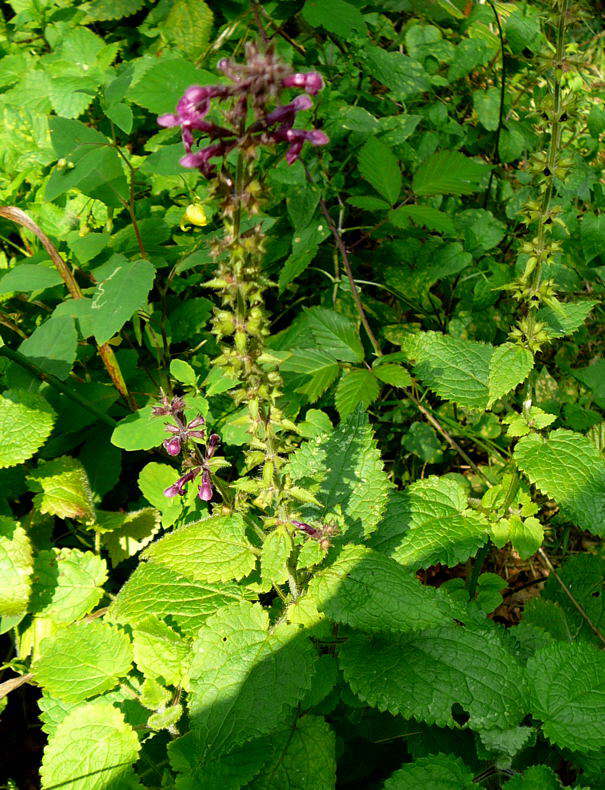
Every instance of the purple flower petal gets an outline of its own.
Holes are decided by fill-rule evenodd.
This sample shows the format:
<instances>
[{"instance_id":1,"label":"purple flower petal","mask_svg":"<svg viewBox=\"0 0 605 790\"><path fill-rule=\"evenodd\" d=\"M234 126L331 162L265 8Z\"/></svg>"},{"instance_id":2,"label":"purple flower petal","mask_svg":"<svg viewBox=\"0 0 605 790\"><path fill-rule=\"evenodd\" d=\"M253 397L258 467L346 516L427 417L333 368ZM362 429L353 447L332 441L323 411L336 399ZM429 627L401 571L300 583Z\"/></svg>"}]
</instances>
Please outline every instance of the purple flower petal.
<instances>
[{"instance_id":1,"label":"purple flower petal","mask_svg":"<svg viewBox=\"0 0 605 790\"><path fill-rule=\"evenodd\" d=\"M202 476L202 483L198 487L198 495L201 500L206 501L211 501L213 494L213 489L211 481L210 473L206 469Z\"/></svg>"},{"instance_id":2,"label":"purple flower petal","mask_svg":"<svg viewBox=\"0 0 605 790\"><path fill-rule=\"evenodd\" d=\"M174 436L170 438L163 441L163 445L169 455L174 456L178 455L181 450L181 440L179 436Z\"/></svg>"}]
</instances>

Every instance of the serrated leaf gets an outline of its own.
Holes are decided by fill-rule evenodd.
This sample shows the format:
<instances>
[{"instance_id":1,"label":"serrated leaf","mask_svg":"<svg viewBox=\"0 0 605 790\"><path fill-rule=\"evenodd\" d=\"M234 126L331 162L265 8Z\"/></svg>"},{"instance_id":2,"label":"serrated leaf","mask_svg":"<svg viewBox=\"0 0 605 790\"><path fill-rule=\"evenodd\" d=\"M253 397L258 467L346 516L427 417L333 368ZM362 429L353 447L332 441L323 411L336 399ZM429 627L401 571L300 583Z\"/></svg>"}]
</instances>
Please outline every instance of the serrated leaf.
<instances>
[{"instance_id":1,"label":"serrated leaf","mask_svg":"<svg viewBox=\"0 0 605 790\"><path fill-rule=\"evenodd\" d=\"M31 578L33 570L33 560L30 540L25 530L11 518L4 516L0 516L0 616L9 617L24 614L27 610L31 586Z\"/></svg>"},{"instance_id":2,"label":"serrated leaf","mask_svg":"<svg viewBox=\"0 0 605 790\"><path fill-rule=\"evenodd\" d=\"M529 679L531 713L542 722L542 728L547 738L559 747L584 752L602 750L605 746L605 653L587 643L568 644L556 642L543 648L530 658L527 665L527 675Z\"/></svg>"},{"instance_id":3,"label":"serrated leaf","mask_svg":"<svg viewBox=\"0 0 605 790\"><path fill-rule=\"evenodd\" d=\"M399 365L387 363L374 366L372 370L374 376L384 383L401 388L409 387L412 383L412 379L408 371Z\"/></svg>"},{"instance_id":4,"label":"serrated leaf","mask_svg":"<svg viewBox=\"0 0 605 790\"><path fill-rule=\"evenodd\" d=\"M32 668L35 679L49 694L67 702L78 702L112 689L129 671L132 663L132 647L129 639L123 631L100 620L69 625L43 641L41 647L41 655Z\"/></svg>"},{"instance_id":5,"label":"serrated leaf","mask_svg":"<svg viewBox=\"0 0 605 790\"><path fill-rule=\"evenodd\" d=\"M29 292L46 289L63 283L61 276L54 268L41 264L20 264L15 266L2 276L0 280L0 294L12 292Z\"/></svg>"},{"instance_id":6,"label":"serrated leaf","mask_svg":"<svg viewBox=\"0 0 605 790\"><path fill-rule=\"evenodd\" d=\"M204 85L216 82L216 75L197 68L191 63L184 59L178 58L163 58L145 71L141 78L130 87L127 94L127 98L154 113L174 112L176 105L186 88L194 84Z\"/></svg>"},{"instance_id":7,"label":"serrated leaf","mask_svg":"<svg viewBox=\"0 0 605 790\"><path fill-rule=\"evenodd\" d=\"M488 408L497 400L508 393L525 380L533 368L534 359L532 353L526 349L511 343L504 343L494 349L489 363L488 384L489 399Z\"/></svg>"},{"instance_id":8,"label":"serrated leaf","mask_svg":"<svg viewBox=\"0 0 605 790\"><path fill-rule=\"evenodd\" d=\"M345 678L356 695L372 706L396 714L443 726L455 727L451 707L457 703L470 717L469 725L473 728L507 727L517 724L525 714L525 690L523 673L512 654L504 648L496 632L492 630L476 630L455 626L390 637L373 636L351 633L339 649L339 659Z\"/></svg>"},{"instance_id":9,"label":"serrated leaf","mask_svg":"<svg viewBox=\"0 0 605 790\"><path fill-rule=\"evenodd\" d=\"M334 732L322 716L305 715L297 719L294 725L275 735L271 741L271 755L260 775L250 783L247 790L276 790L276 788L289 788L289 790L332 790L336 785L336 761Z\"/></svg>"},{"instance_id":10,"label":"serrated leaf","mask_svg":"<svg viewBox=\"0 0 605 790\"><path fill-rule=\"evenodd\" d=\"M422 586L413 573L406 570L394 560L366 547L347 545L329 567L317 573L311 582L308 593L314 601L319 611L323 611L333 620L361 630L379 633L413 631L451 623L453 619L463 617L462 609L437 589Z\"/></svg>"},{"instance_id":11,"label":"serrated leaf","mask_svg":"<svg viewBox=\"0 0 605 790\"><path fill-rule=\"evenodd\" d=\"M267 535L263 542L260 564L263 584L270 588L274 584L282 584L286 582L288 578L288 573L287 562L292 550L292 541L286 529L278 526L275 530Z\"/></svg>"},{"instance_id":12,"label":"serrated leaf","mask_svg":"<svg viewBox=\"0 0 605 790\"><path fill-rule=\"evenodd\" d=\"M188 642L184 639L172 628L155 616L150 616L134 627L132 631L134 660L139 670L149 678L162 678L167 684L178 686L182 684L185 674L189 652Z\"/></svg>"},{"instance_id":13,"label":"serrated leaf","mask_svg":"<svg viewBox=\"0 0 605 790\"><path fill-rule=\"evenodd\" d=\"M135 778L131 767L137 760L140 748L139 740L134 730L125 722L123 714L108 702L99 701L78 706L65 717L49 740L44 752L41 769L42 786L43 790L60 787L64 790L106 790L111 787L118 788L135 787Z\"/></svg>"},{"instance_id":14,"label":"serrated leaf","mask_svg":"<svg viewBox=\"0 0 605 790\"><path fill-rule=\"evenodd\" d=\"M76 549L63 548L39 551L35 559L35 575L31 597L30 610L37 616L50 618L58 623L69 624L89 613L99 602L104 592L102 586L107 578L107 567L104 560L91 552L83 552Z\"/></svg>"},{"instance_id":15,"label":"serrated leaf","mask_svg":"<svg viewBox=\"0 0 605 790\"><path fill-rule=\"evenodd\" d=\"M514 460L533 485L560 504L564 514L580 527L601 535L605 535L605 461L592 442L580 434L564 429L560 429L551 432L547 438L534 434L521 438L514 451Z\"/></svg>"},{"instance_id":16,"label":"serrated leaf","mask_svg":"<svg viewBox=\"0 0 605 790\"><path fill-rule=\"evenodd\" d=\"M189 714L192 730L197 734L201 756L209 752L215 756L228 752L236 746L266 734L283 722L310 684L316 658L315 650L304 632L286 622L280 623L270 631L268 614L257 604L242 602L226 606L207 620L194 645L190 676Z\"/></svg>"},{"instance_id":17,"label":"serrated leaf","mask_svg":"<svg viewBox=\"0 0 605 790\"><path fill-rule=\"evenodd\" d=\"M344 374L337 386L335 396L335 403L341 419L345 419L349 416L359 407L366 409L378 396L380 389L377 379L369 370L361 368L351 370Z\"/></svg>"},{"instance_id":18,"label":"serrated leaf","mask_svg":"<svg viewBox=\"0 0 605 790\"><path fill-rule=\"evenodd\" d=\"M471 194L479 190L481 184L489 172L490 167L485 163L468 157L457 151L439 151L428 158L425 162L420 165L414 174L412 188L417 195L428 195L443 194L462 195Z\"/></svg>"},{"instance_id":19,"label":"serrated leaf","mask_svg":"<svg viewBox=\"0 0 605 790\"><path fill-rule=\"evenodd\" d=\"M438 563L453 566L473 556L488 537L488 523L482 515L467 509L467 497L463 485L455 479L432 477L417 481L402 492L392 492L384 517L370 542L373 547L391 556L409 569L425 568Z\"/></svg>"},{"instance_id":20,"label":"serrated leaf","mask_svg":"<svg viewBox=\"0 0 605 790\"><path fill-rule=\"evenodd\" d=\"M392 205L397 199L401 190L402 179L398 161L390 148L379 140L375 138L370 138L361 149L358 155L358 166L362 177L370 183L376 190L383 197Z\"/></svg>"},{"instance_id":21,"label":"serrated leaf","mask_svg":"<svg viewBox=\"0 0 605 790\"><path fill-rule=\"evenodd\" d=\"M395 98L402 100L431 89L431 83L429 75L418 61L399 52L390 52L378 46L366 46L361 53L365 60L367 69L371 76L389 88Z\"/></svg>"},{"instance_id":22,"label":"serrated leaf","mask_svg":"<svg viewBox=\"0 0 605 790\"><path fill-rule=\"evenodd\" d=\"M166 437L165 423L169 420L152 415L153 404L149 404L123 419L114 429L111 439L112 444L119 448L130 451L137 450L146 450L159 446Z\"/></svg>"},{"instance_id":23,"label":"serrated leaf","mask_svg":"<svg viewBox=\"0 0 605 790\"><path fill-rule=\"evenodd\" d=\"M420 226L426 227L427 229L452 235L456 234L453 219L446 213L431 206L419 205L411 205L409 206L401 206L393 210L389 214L389 221L397 227L404 229L409 226L409 220Z\"/></svg>"},{"instance_id":24,"label":"serrated leaf","mask_svg":"<svg viewBox=\"0 0 605 790\"><path fill-rule=\"evenodd\" d=\"M116 255L113 259L116 264L111 274L97 285L92 299L91 318L93 333L99 345L105 343L113 337L133 315L139 309L145 305L155 277L155 267L149 261L143 260L129 262L122 256Z\"/></svg>"},{"instance_id":25,"label":"serrated leaf","mask_svg":"<svg viewBox=\"0 0 605 790\"><path fill-rule=\"evenodd\" d=\"M506 783L508 786L507 790L560 790L563 786L558 777L551 768L545 765L532 765L521 773L514 776Z\"/></svg>"},{"instance_id":26,"label":"serrated leaf","mask_svg":"<svg viewBox=\"0 0 605 790\"><path fill-rule=\"evenodd\" d=\"M95 513L91 490L85 470L79 460L67 456L63 456L49 461L41 462L36 469L31 471L27 478L33 490L40 492L34 497L34 501L41 514L55 515L64 518L71 518L86 522L92 521Z\"/></svg>"},{"instance_id":27,"label":"serrated leaf","mask_svg":"<svg viewBox=\"0 0 605 790\"><path fill-rule=\"evenodd\" d=\"M161 30L164 37L179 51L188 59L195 60L202 54L209 42L213 21L213 12L203 0L174 0L169 7L169 12L162 24Z\"/></svg>"},{"instance_id":28,"label":"serrated leaf","mask_svg":"<svg viewBox=\"0 0 605 790\"><path fill-rule=\"evenodd\" d=\"M328 8L321 0L306 0L301 13L305 21L313 27L322 27L329 32L346 39L354 38L356 34L363 33L366 29L363 17L358 8L344 0L331 0L331 4Z\"/></svg>"},{"instance_id":29,"label":"serrated leaf","mask_svg":"<svg viewBox=\"0 0 605 790\"><path fill-rule=\"evenodd\" d=\"M605 597L603 589L605 574L605 560L598 556L589 554L580 554L569 557L558 569L559 576L567 587L573 591L574 598L582 607L592 622L601 632L605 631ZM543 592L543 603L555 602L562 610L567 621L569 639L581 639L594 642L600 646L600 642L586 621L571 602L557 580L550 575Z\"/></svg>"},{"instance_id":30,"label":"serrated leaf","mask_svg":"<svg viewBox=\"0 0 605 790\"><path fill-rule=\"evenodd\" d=\"M331 433L322 435L308 441L292 454L289 466L289 473L293 482L310 490L321 504L304 506L302 510L304 520L323 522L327 521L340 512L344 517L344 529L349 539L370 535L375 530L383 514L390 485L366 415L358 411Z\"/></svg>"},{"instance_id":31,"label":"serrated leaf","mask_svg":"<svg viewBox=\"0 0 605 790\"><path fill-rule=\"evenodd\" d=\"M545 325L545 331L549 338L560 338L572 334L582 326L590 313L597 303L595 300L586 300L575 302L560 302L553 298L550 303L539 310L536 318Z\"/></svg>"},{"instance_id":32,"label":"serrated leaf","mask_svg":"<svg viewBox=\"0 0 605 790\"><path fill-rule=\"evenodd\" d=\"M194 581L207 582L224 582L245 577L256 565L256 555L254 549L246 537L246 523L240 514L232 514L227 516L216 516L182 527L176 531L166 535L147 549L142 557L165 567L172 568Z\"/></svg>"},{"instance_id":33,"label":"serrated leaf","mask_svg":"<svg viewBox=\"0 0 605 790\"><path fill-rule=\"evenodd\" d=\"M450 790L454 787L458 790L472 790L476 786L473 782L473 773L458 757L448 754L432 754L428 757L421 757L404 766L389 777L384 785L384 790Z\"/></svg>"},{"instance_id":34,"label":"serrated leaf","mask_svg":"<svg viewBox=\"0 0 605 790\"><path fill-rule=\"evenodd\" d=\"M153 508L144 508L140 510L128 513L97 511L95 530L103 532L102 541L108 552L113 566L137 553L148 544L159 530L161 525L160 513Z\"/></svg>"},{"instance_id":35,"label":"serrated leaf","mask_svg":"<svg viewBox=\"0 0 605 790\"><path fill-rule=\"evenodd\" d=\"M39 395L22 390L15 389L4 391L0 397L0 434L2 438L0 445L0 468L10 467L28 460L45 442L53 428L55 413L46 401Z\"/></svg>"},{"instance_id":36,"label":"serrated leaf","mask_svg":"<svg viewBox=\"0 0 605 790\"><path fill-rule=\"evenodd\" d=\"M150 615L154 615L161 619L166 617L173 621L183 633L190 637L195 636L206 620L220 608L232 602L244 600L245 590L234 583L214 584L195 581L181 574L180 569L173 569L150 562L144 562L139 564L113 600L107 612L107 618L113 622L134 625L141 623Z\"/></svg>"},{"instance_id":37,"label":"serrated leaf","mask_svg":"<svg viewBox=\"0 0 605 790\"><path fill-rule=\"evenodd\" d=\"M322 352L329 354L339 360L347 362L361 362L364 357L364 353L355 324L349 319L335 311L320 307L314 307L305 311L308 325L316 344Z\"/></svg>"}]
</instances>

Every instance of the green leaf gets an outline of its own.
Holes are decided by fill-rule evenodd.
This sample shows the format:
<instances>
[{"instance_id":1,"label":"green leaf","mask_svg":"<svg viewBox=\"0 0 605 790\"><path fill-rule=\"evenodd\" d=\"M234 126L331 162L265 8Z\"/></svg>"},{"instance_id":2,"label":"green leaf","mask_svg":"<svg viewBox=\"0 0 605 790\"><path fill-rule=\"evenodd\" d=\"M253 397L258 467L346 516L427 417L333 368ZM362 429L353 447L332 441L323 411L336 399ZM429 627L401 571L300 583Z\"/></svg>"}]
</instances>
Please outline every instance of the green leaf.
<instances>
[{"instance_id":1,"label":"green leaf","mask_svg":"<svg viewBox=\"0 0 605 790\"><path fill-rule=\"evenodd\" d=\"M494 349L489 365L488 384L489 398L488 409L497 400L507 394L525 380L533 368L534 361L532 353L526 349L511 343L504 343Z\"/></svg>"},{"instance_id":2,"label":"green leaf","mask_svg":"<svg viewBox=\"0 0 605 790\"><path fill-rule=\"evenodd\" d=\"M152 415L153 404L151 403L124 419L115 427L111 438L112 444L119 448L130 451L139 450L148 450L161 445L166 436L165 423L169 420Z\"/></svg>"},{"instance_id":3,"label":"green leaf","mask_svg":"<svg viewBox=\"0 0 605 790\"><path fill-rule=\"evenodd\" d=\"M551 768L545 765L535 765L529 767L520 774L513 776L507 783L507 790L561 790L562 786L558 776L554 772Z\"/></svg>"},{"instance_id":4,"label":"green leaf","mask_svg":"<svg viewBox=\"0 0 605 790\"><path fill-rule=\"evenodd\" d=\"M498 128L500 104L500 90L496 87L492 87L485 90L478 90L473 92L473 104L480 123L489 131L494 131Z\"/></svg>"},{"instance_id":5,"label":"green leaf","mask_svg":"<svg viewBox=\"0 0 605 790\"><path fill-rule=\"evenodd\" d=\"M292 550L292 541L286 529L282 526L278 526L275 530L267 535L263 542L261 558L261 577L264 585L269 588L273 585L277 585L285 583L288 579L289 572L287 566L288 559Z\"/></svg>"},{"instance_id":6,"label":"green leaf","mask_svg":"<svg viewBox=\"0 0 605 790\"><path fill-rule=\"evenodd\" d=\"M426 423L422 422L415 422L410 425L409 429L402 440L402 444L409 452L413 453L427 463L437 463L442 460L442 445L434 429Z\"/></svg>"},{"instance_id":7,"label":"green leaf","mask_svg":"<svg viewBox=\"0 0 605 790\"><path fill-rule=\"evenodd\" d=\"M355 324L348 318L330 309L319 307L314 307L305 311L309 329L317 346L325 353L329 354L339 360L346 362L363 362L364 353Z\"/></svg>"},{"instance_id":8,"label":"green leaf","mask_svg":"<svg viewBox=\"0 0 605 790\"><path fill-rule=\"evenodd\" d=\"M162 523L165 528L172 526L182 512L183 504L181 497L166 497L163 492L178 479L179 475L176 469L166 464L151 462L144 467L139 474L138 483L139 488L148 502L160 511Z\"/></svg>"},{"instance_id":9,"label":"green leaf","mask_svg":"<svg viewBox=\"0 0 605 790\"><path fill-rule=\"evenodd\" d=\"M220 582L244 578L256 565L256 555L252 546L246 536L246 523L240 514L234 514L226 516L215 516L183 527L163 537L146 550L143 556L157 564L173 569L195 581L206 582Z\"/></svg>"},{"instance_id":10,"label":"green leaf","mask_svg":"<svg viewBox=\"0 0 605 790\"><path fill-rule=\"evenodd\" d=\"M41 513L57 516L61 518L71 518L86 522L92 521L95 513L91 490L85 470L81 463L77 459L65 456L49 461L41 462L38 467L29 474L27 478L33 490L38 492L34 498L34 502Z\"/></svg>"},{"instance_id":11,"label":"green leaf","mask_svg":"<svg viewBox=\"0 0 605 790\"><path fill-rule=\"evenodd\" d=\"M323 611L333 620L364 631L395 633L420 630L451 623L454 618L461 618L462 610L440 591L434 588L422 586L413 573L406 570L394 560L366 547L347 545L329 567L317 573L311 582L308 593L314 601L319 611Z\"/></svg>"},{"instance_id":12,"label":"green leaf","mask_svg":"<svg viewBox=\"0 0 605 790\"><path fill-rule=\"evenodd\" d=\"M512 726L518 723L525 713L525 688L523 672L512 654L507 651L494 630L471 630L467 627L452 626L396 636L369 636L352 632L339 649L339 659L345 678L356 695L368 704L381 710L441 726L456 727L451 706L458 704L470 717L469 726L475 729Z\"/></svg>"},{"instance_id":13,"label":"green leaf","mask_svg":"<svg viewBox=\"0 0 605 790\"><path fill-rule=\"evenodd\" d=\"M41 647L41 656L32 667L35 679L49 694L67 702L78 702L107 691L117 685L119 679L129 672L132 661L132 649L130 641L124 632L100 620L71 624L44 640Z\"/></svg>"},{"instance_id":14,"label":"green leaf","mask_svg":"<svg viewBox=\"0 0 605 790\"><path fill-rule=\"evenodd\" d=\"M582 326L591 311L598 303L594 300L587 300L564 303L553 298L550 303L539 310L536 318L545 325L545 331L549 338L560 338L572 334Z\"/></svg>"},{"instance_id":15,"label":"green leaf","mask_svg":"<svg viewBox=\"0 0 605 790\"><path fill-rule=\"evenodd\" d=\"M209 618L193 646L193 656L190 672L189 716L192 729L197 735L201 759L207 754L218 755L228 752L237 746L266 734L282 723L310 685L316 654L307 636L296 626L283 621L270 630L268 614L257 604L242 602L226 606Z\"/></svg>"},{"instance_id":16,"label":"green leaf","mask_svg":"<svg viewBox=\"0 0 605 790\"><path fill-rule=\"evenodd\" d=\"M581 245L586 263L590 263L596 258L601 255L605 245L605 213L597 214L588 211L582 218L580 229Z\"/></svg>"},{"instance_id":17,"label":"green leaf","mask_svg":"<svg viewBox=\"0 0 605 790\"><path fill-rule=\"evenodd\" d=\"M345 373L339 382L336 389L335 400L337 409L342 420L349 416L359 407L365 409L378 397L380 389L377 379L371 371L361 368L351 370Z\"/></svg>"},{"instance_id":18,"label":"green leaf","mask_svg":"<svg viewBox=\"0 0 605 790\"><path fill-rule=\"evenodd\" d=\"M415 361L414 371L418 378L438 396L469 408L486 409L489 401L489 393L488 384L491 359L494 351L493 347L486 344L431 332L424 332L407 338L403 348L409 357Z\"/></svg>"},{"instance_id":19,"label":"green leaf","mask_svg":"<svg viewBox=\"0 0 605 790\"><path fill-rule=\"evenodd\" d=\"M389 214L389 221L399 228L405 229L409 224L410 219L416 224L420 226L425 227L429 230L445 233L449 235L454 235L456 231L453 221L449 215L431 206L419 205L411 205L409 206L401 206L393 210Z\"/></svg>"},{"instance_id":20,"label":"green leaf","mask_svg":"<svg viewBox=\"0 0 605 790\"><path fill-rule=\"evenodd\" d=\"M361 149L358 155L358 166L362 177L366 180L392 205L397 199L401 190L402 179L398 161L390 148L379 140L375 138L370 138Z\"/></svg>"},{"instance_id":21,"label":"green leaf","mask_svg":"<svg viewBox=\"0 0 605 790\"><path fill-rule=\"evenodd\" d=\"M559 747L586 752L601 750L605 747L605 654L597 648L587 643L568 644L556 642L543 648L530 658L527 665L527 675L529 680L531 713L542 722L542 728L547 738Z\"/></svg>"},{"instance_id":22,"label":"green leaf","mask_svg":"<svg viewBox=\"0 0 605 790\"><path fill-rule=\"evenodd\" d=\"M547 439L535 434L522 438L515 448L514 459L519 467L539 490L559 503L564 513L573 523L598 535L605 535L605 461L593 443L584 436L565 429L560 429L551 432Z\"/></svg>"},{"instance_id":23,"label":"green leaf","mask_svg":"<svg viewBox=\"0 0 605 790\"><path fill-rule=\"evenodd\" d=\"M366 415L358 411L347 420L342 422L336 431L319 436L305 443L290 456L289 473L293 482L313 493L322 506L306 505L302 508L303 520L325 522L335 517L344 517L344 529L349 539L370 535L375 530L383 514L390 485Z\"/></svg>"},{"instance_id":24,"label":"green leaf","mask_svg":"<svg viewBox=\"0 0 605 790\"><path fill-rule=\"evenodd\" d=\"M139 309L146 305L149 292L152 287L156 269L149 261L143 260L130 262L120 255L115 255L110 262L116 265L111 274L96 286L92 300L91 315L93 333L98 343L103 344L112 338L134 314Z\"/></svg>"},{"instance_id":25,"label":"green leaf","mask_svg":"<svg viewBox=\"0 0 605 790\"><path fill-rule=\"evenodd\" d=\"M61 277L55 269L42 264L19 264L8 271L0 280L0 294L12 292L32 292L56 286L63 282Z\"/></svg>"},{"instance_id":26,"label":"green leaf","mask_svg":"<svg viewBox=\"0 0 605 790\"><path fill-rule=\"evenodd\" d=\"M196 386L197 382L197 377L192 367L185 361L178 359L173 359L170 363L170 373L172 377L185 384L191 386Z\"/></svg>"},{"instance_id":27,"label":"green leaf","mask_svg":"<svg viewBox=\"0 0 605 790\"><path fill-rule=\"evenodd\" d=\"M160 618L169 617L183 633L190 637L195 636L206 620L220 608L229 603L243 600L246 591L233 583L223 584L214 584L198 582L184 576L179 569L170 568L150 562L140 563L111 603L107 615L108 619L118 623L136 625L145 621L148 616L154 615Z\"/></svg>"},{"instance_id":28,"label":"green leaf","mask_svg":"<svg viewBox=\"0 0 605 790\"><path fill-rule=\"evenodd\" d=\"M155 508L145 508L130 513L97 511L97 523L94 528L102 533L102 543L106 548L114 566L137 553L148 544L159 530L161 525L160 513Z\"/></svg>"},{"instance_id":29,"label":"green leaf","mask_svg":"<svg viewBox=\"0 0 605 790\"><path fill-rule=\"evenodd\" d=\"M43 445L50 434L55 420L55 413L46 401L39 395L22 390L15 389L4 391L0 397L0 433L2 440L0 444L0 468L10 467L22 463L30 458Z\"/></svg>"},{"instance_id":30,"label":"green leaf","mask_svg":"<svg viewBox=\"0 0 605 790\"><path fill-rule=\"evenodd\" d=\"M414 174L412 188L417 195L430 195L441 194L464 195L478 191L489 170L489 166L485 163L468 157L458 151L439 151L431 156L423 163L419 167Z\"/></svg>"},{"instance_id":31,"label":"green leaf","mask_svg":"<svg viewBox=\"0 0 605 790\"><path fill-rule=\"evenodd\" d=\"M41 769L42 789L60 788L64 790L98 790L136 787L134 774L131 767L137 761L140 748L139 740L134 730L125 722L123 714L109 702L98 701L82 705L68 713L49 740L44 752Z\"/></svg>"},{"instance_id":32,"label":"green leaf","mask_svg":"<svg viewBox=\"0 0 605 790\"><path fill-rule=\"evenodd\" d=\"M35 329L31 336L24 341L19 347L19 351L45 372L53 375L60 379L65 379L69 374L77 355L77 334L74 319L68 316L60 316L54 315Z\"/></svg>"},{"instance_id":33,"label":"green leaf","mask_svg":"<svg viewBox=\"0 0 605 790\"><path fill-rule=\"evenodd\" d=\"M336 786L336 770L335 739L333 731L322 716L305 715L297 719L294 725L274 735L271 739L270 757L259 776L247 786L248 790L276 790L276 788L288 788L292 790L330 790Z\"/></svg>"},{"instance_id":34,"label":"green leaf","mask_svg":"<svg viewBox=\"0 0 605 790\"><path fill-rule=\"evenodd\" d=\"M384 383L388 384L395 387L402 388L409 387L412 383L412 379L408 371L400 365L389 363L377 364L373 367L372 371L375 377Z\"/></svg>"},{"instance_id":35,"label":"green leaf","mask_svg":"<svg viewBox=\"0 0 605 790\"><path fill-rule=\"evenodd\" d=\"M0 516L0 617L10 617L23 614L27 611L31 585L31 578L33 570L32 550L29 538L25 530L11 518L4 516Z\"/></svg>"},{"instance_id":36,"label":"green leaf","mask_svg":"<svg viewBox=\"0 0 605 790\"><path fill-rule=\"evenodd\" d=\"M177 686L181 685L184 679L189 651L189 645L177 632L155 616L150 616L135 627L132 632L134 661L141 672L149 678L162 678L167 684Z\"/></svg>"},{"instance_id":37,"label":"green leaf","mask_svg":"<svg viewBox=\"0 0 605 790\"><path fill-rule=\"evenodd\" d=\"M35 559L35 570L30 609L37 616L50 618L57 623L68 624L88 614L99 602L104 593L102 586L107 578L107 567L104 560L91 552L83 552L76 549L63 548L39 551Z\"/></svg>"},{"instance_id":38,"label":"green leaf","mask_svg":"<svg viewBox=\"0 0 605 790\"><path fill-rule=\"evenodd\" d=\"M486 540L488 535L488 524L480 514L467 509L467 496L463 485L456 479L432 476L422 480L416 481L403 492L392 492L384 517L370 542L373 547L391 556L403 565L411 569L425 568L437 563L452 566L469 559Z\"/></svg>"},{"instance_id":39,"label":"green leaf","mask_svg":"<svg viewBox=\"0 0 605 790\"><path fill-rule=\"evenodd\" d=\"M367 70L371 76L390 89L394 98L398 100L404 100L410 97L429 90L431 86L430 77L419 62L409 56L396 52L390 52L378 46L366 46L360 54L365 60Z\"/></svg>"},{"instance_id":40,"label":"green leaf","mask_svg":"<svg viewBox=\"0 0 605 790\"><path fill-rule=\"evenodd\" d=\"M313 27L322 27L329 32L346 39L354 38L358 33L364 33L366 28L362 14L355 6L343 0L331 0L329 8L320 0L306 0L301 13L305 21Z\"/></svg>"},{"instance_id":41,"label":"green leaf","mask_svg":"<svg viewBox=\"0 0 605 790\"><path fill-rule=\"evenodd\" d=\"M541 546L544 538L544 531L542 526L538 519L530 517L524 519L513 514L508 520L510 524L510 540L513 547L519 554L520 558L525 560L532 556Z\"/></svg>"},{"instance_id":42,"label":"green leaf","mask_svg":"<svg viewBox=\"0 0 605 790\"><path fill-rule=\"evenodd\" d=\"M153 113L159 113L173 112L178 102L186 88L195 84L202 85L216 83L216 76L208 72L198 69L191 63L183 59L164 58L145 71L141 78L129 90L126 97Z\"/></svg>"},{"instance_id":43,"label":"green leaf","mask_svg":"<svg viewBox=\"0 0 605 790\"><path fill-rule=\"evenodd\" d=\"M194 61L203 53L209 42L213 21L213 12L203 0L175 0L169 6L170 10L161 27L162 36L188 59Z\"/></svg>"},{"instance_id":44,"label":"green leaf","mask_svg":"<svg viewBox=\"0 0 605 790\"><path fill-rule=\"evenodd\" d=\"M432 754L428 757L421 757L404 766L389 777L384 785L384 790L450 790L454 787L458 790L472 790L477 786L473 784L473 773L464 764L460 758L449 754Z\"/></svg>"}]
</instances>

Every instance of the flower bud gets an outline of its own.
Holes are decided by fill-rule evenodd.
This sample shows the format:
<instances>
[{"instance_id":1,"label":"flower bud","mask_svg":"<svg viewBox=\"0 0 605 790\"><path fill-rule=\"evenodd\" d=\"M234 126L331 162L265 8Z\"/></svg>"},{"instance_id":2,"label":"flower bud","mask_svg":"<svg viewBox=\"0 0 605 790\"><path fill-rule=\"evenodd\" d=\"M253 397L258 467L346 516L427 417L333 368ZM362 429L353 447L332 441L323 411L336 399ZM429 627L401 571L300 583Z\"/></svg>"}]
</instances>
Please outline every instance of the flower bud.
<instances>
[{"instance_id":1,"label":"flower bud","mask_svg":"<svg viewBox=\"0 0 605 790\"><path fill-rule=\"evenodd\" d=\"M181 450L181 440L179 436L174 436L164 440L163 445L169 455L174 456L178 455Z\"/></svg>"}]
</instances>

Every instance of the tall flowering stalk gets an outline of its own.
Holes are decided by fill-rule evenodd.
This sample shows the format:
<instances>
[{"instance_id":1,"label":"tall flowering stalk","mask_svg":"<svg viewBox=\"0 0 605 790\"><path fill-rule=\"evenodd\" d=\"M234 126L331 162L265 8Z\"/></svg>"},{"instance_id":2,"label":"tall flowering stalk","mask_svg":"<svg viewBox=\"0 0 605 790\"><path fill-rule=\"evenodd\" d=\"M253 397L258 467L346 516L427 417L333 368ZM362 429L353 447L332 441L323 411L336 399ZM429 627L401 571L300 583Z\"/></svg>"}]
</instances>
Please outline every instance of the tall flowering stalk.
<instances>
[{"instance_id":1,"label":"tall flowering stalk","mask_svg":"<svg viewBox=\"0 0 605 790\"><path fill-rule=\"evenodd\" d=\"M217 291L222 305L214 313L213 330L221 345L221 356L215 361L241 384L229 392L237 405L245 404L248 410L250 439L246 465L251 469L262 466L262 477L247 481L246 493L238 493L240 505L247 494L253 494L256 506L270 510L277 519L287 520L288 485L283 475L283 468L290 445L287 434L294 426L284 418L277 405L282 382L278 371L270 366L264 340L269 333L269 324L264 305L265 293L270 284L261 270L265 241L261 223L248 222L259 212L263 188L254 166L262 148L280 150L284 147L287 163L292 164L299 158L306 143L312 146L326 145L328 138L321 130L297 128L298 119L313 106L312 97L324 87L322 77L316 72L298 73L277 58L270 47L261 50L255 44L248 44L244 64L222 59L218 66L228 80L224 84L188 87L173 113L161 116L157 122L164 127L180 127L185 151L181 164L185 167L198 169L203 176L213 179L215 196L220 201L225 233L213 250L217 265L215 276L207 285ZM285 102L282 98L284 92L294 89L303 91Z\"/></svg>"}]
</instances>

